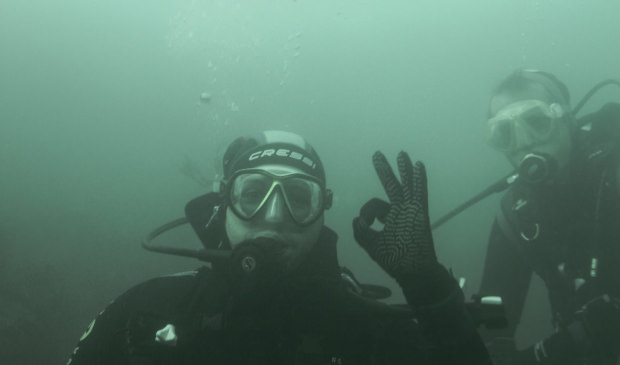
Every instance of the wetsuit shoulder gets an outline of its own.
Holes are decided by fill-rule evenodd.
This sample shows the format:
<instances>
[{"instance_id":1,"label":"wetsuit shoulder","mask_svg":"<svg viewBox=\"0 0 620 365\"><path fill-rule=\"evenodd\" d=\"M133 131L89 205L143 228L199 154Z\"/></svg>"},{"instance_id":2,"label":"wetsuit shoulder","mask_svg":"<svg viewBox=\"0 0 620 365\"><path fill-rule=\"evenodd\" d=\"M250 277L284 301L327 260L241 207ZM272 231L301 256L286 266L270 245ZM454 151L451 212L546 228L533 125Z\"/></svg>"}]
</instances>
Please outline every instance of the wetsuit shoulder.
<instances>
[{"instance_id":1,"label":"wetsuit shoulder","mask_svg":"<svg viewBox=\"0 0 620 365\"><path fill-rule=\"evenodd\" d=\"M209 275L209 271L202 270L197 270L178 273L158 277L148 280L133 287L120 296L116 301L122 301L133 306L141 308L150 307L162 302L170 303L179 301L194 288L198 280L203 279Z\"/></svg>"},{"instance_id":2,"label":"wetsuit shoulder","mask_svg":"<svg viewBox=\"0 0 620 365\"><path fill-rule=\"evenodd\" d=\"M204 269L154 278L133 287L114 300L101 312L96 316L80 339L71 357L70 364L123 364L128 363L137 334L146 331L152 332L163 327L168 323L172 323L183 314L184 305L193 297L197 295L197 290L211 275L210 270Z\"/></svg>"}]
</instances>

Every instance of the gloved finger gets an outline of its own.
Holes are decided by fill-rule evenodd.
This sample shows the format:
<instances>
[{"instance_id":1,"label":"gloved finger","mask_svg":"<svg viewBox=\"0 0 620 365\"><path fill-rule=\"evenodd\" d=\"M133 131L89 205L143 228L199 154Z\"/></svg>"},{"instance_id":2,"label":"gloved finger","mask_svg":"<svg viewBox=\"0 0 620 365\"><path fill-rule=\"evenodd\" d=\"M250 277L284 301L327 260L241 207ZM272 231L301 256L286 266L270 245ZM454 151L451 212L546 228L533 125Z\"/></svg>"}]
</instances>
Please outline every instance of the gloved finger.
<instances>
[{"instance_id":1,"label":"gloved finger","mask_svg":"<svg viewBox=\"0 0 620 365\"><path fill-rule=\"evenodd\" d=\"M390 208L390 204L383 200L377 198L373 198L364 204L360 210L360 217L367 226L371 226L374 222L375 219L378 219L383 224L388 213Z\"/></svg>"},{"instance_id":2,"label":"gloved finger","mask_svg":"<svg viewBox=\"0 0 620 365\"><path fill-rule=\"evenodd\" d=\"M425 167L423 163L418 160L413 168L412 177L412 187L413 195L412 199L417 202L423 211L426 218L428 217L428 200L427 177Z\"/></svg>"},{"instance_id":3,"label":"gloved finger","mask_svg":"<svg viewBox=\"0 0 620 365\"><path fill-rule=\"evenodd\" d=\"M356 242L369 253L372 257L376 249L377 244L379 240L379 235L380 233L374 230L359 217L353 218L353 231Z\"/></svg>"},{"instance_id":4,"label":"gloved finger","mask_svg":"<svg viewBox=\"0 0 620 365\"><path fill-rule=\"evenodd\" d=\"M398 153L397 159L398 169L400 174L402 183L403 199L404 203L409 203L413 201L413 166L411 160L409 156L404 150Z\"/></svg>"},{"instance_id":5,"label":"gloved finger","mask_svg":"<svg viewBox=\"0 0 620 365\"><path fill-rule=\"evenodd\" d=\"M388 196L389 201L392 203L398 203L402 201L402 188L400 183L397 179L392 169L384 155L378 150L373 156L373 164L375 168L377 174Z\"/></svg>"}]
</instances>

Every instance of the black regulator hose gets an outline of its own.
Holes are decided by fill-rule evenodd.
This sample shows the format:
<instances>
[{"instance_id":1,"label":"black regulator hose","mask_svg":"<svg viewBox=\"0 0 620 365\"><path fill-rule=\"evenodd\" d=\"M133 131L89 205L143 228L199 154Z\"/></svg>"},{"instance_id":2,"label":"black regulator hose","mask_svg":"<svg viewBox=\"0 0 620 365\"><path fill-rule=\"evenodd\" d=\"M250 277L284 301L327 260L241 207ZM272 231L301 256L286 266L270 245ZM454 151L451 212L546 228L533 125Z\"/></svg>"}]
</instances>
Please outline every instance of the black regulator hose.
<instances>
[{"instance_id":1,"label":"black regulator hose","mask_svg":"<svg viewBox=\"0 0 620 365\"><path fill-rule=\"evenodd\" d=\"M442 225L460 213L481 200L494 193L500 192L506 189L515 182L519 175L515 172L511 172L494 183L470 199L458 206L431 224L431 229L435 229Z\"/></svg>"},{"instance_id":2,"label":"black regulator hose","mask_svg":"<svg viewBox=\"0 0 620 365\"><path fill-rule=\"evenodd\" d=\"M609 85L615 85L620 87L620 81L613 79L609 79L598 83L587 93L584 96L579 102L573 109L572 113L575 117L582 108L589 100L592 96L602 88Z\"/></svg>"},{"instance_id":3,"label":"black regulator hose","mask_svg":"<svg viewBox=\"0 0 620 365\"><path fill-rule=\"evenodd\" d=\"M231 250L211 249L191 249L163 246L157 246L152 244L152 241L157 237L165 232L185 224L189 222L187 218L183 217L171 221L156 228L147 235L141 242L142 247L150 251L155 252L179 256L195 258L201 261L210 262L214 262L226 260L231 256Z\"/></svg>"}]
</instances>

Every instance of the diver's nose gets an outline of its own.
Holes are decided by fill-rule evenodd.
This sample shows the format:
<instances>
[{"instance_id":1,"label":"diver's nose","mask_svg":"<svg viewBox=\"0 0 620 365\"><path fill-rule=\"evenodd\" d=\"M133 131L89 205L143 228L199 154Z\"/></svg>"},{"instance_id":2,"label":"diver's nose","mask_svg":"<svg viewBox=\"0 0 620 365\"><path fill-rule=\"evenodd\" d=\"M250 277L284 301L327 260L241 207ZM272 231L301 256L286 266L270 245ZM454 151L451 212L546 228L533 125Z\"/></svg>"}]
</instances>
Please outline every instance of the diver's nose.
<instances>
[{"instance_id":1,"label":"diver's nose","mask_svg":"<svg viewBox=\"0 0 620 365\"><path fill-rule=\"evenodd\" d=\"M279 223L284 221L285 217L285 211L286 207L281 191L275 191L272 195L268 200L266 204L264 218L266 222L273 223Z\"/></svg>"}]
</instances>

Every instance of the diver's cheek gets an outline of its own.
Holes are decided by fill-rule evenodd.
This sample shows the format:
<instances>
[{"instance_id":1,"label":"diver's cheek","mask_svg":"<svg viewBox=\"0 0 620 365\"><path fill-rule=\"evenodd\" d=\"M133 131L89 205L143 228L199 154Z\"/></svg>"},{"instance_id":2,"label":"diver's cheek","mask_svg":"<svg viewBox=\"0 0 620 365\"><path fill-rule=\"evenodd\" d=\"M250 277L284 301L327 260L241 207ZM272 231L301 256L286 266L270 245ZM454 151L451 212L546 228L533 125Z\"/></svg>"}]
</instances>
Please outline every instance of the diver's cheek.
<instances>
[{"instance_id":1,"label":"diver's cheek","mask_svg":"<svg viewBox=\"0 0 620 365\"><path fill-rule=\"evenodd\" d=\"M234 214L230 208L228 208L226 214L225 228L228 239L232 248L234 248L240 243L250 238L255 229L253 228L252 221L246 221L241 219Z\"/></svg>"},{"instance_id":2,"label":"diver's cheek","mask_svg":"<svg viewBox=\"0 0 620 365\"><path fill-rule=\"evenodd\" d=\"M555 138L551 139L548 144L550 151L549 153L557 160L558 166L560 170L564 170L569 164L571 153L572 148L571 137L567 126L559 130L555 135Z\"/></svg>"}]
</instances>

